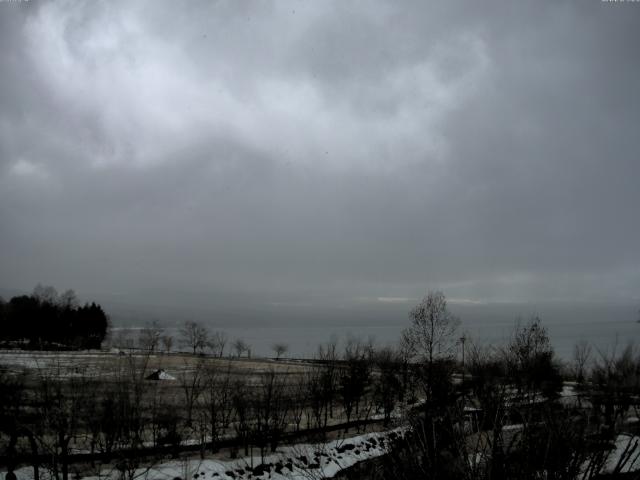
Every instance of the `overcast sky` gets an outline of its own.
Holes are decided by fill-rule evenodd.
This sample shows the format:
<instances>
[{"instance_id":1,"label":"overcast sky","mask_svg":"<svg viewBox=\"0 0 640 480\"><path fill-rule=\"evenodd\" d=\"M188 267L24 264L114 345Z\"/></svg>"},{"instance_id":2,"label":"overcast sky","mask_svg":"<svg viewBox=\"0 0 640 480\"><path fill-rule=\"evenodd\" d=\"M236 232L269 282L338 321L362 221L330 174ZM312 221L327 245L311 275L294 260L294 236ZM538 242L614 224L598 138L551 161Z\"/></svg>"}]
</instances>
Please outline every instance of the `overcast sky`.
<instances>
[{"instance_id":1,"label":"overcast sky","mask_svg":"<svg viewBox=\"0 0 640 480\"><path fill-rule=\"evenodd\" d=\"M87 294L147 296L171 303L174 294L246 296L272 304L412 303L429 288L441 288L453 302L597 301L640 303L640 3L566 2L227 1L33 1L0 3L0 287L29 290L38 282Z\"/></svg>"}]
</instances>

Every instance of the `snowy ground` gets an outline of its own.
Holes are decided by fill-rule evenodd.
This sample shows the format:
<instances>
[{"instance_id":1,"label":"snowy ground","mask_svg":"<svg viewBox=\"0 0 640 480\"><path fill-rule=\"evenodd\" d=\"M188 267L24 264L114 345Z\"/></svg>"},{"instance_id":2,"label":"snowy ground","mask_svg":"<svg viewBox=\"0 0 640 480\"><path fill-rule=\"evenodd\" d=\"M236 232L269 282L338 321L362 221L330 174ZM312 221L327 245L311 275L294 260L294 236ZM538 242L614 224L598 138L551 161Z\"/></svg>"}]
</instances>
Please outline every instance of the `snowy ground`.
<instances>
[{"instance_id":1,"label":"snowy ground","mask_svg":"<svg viewBox=\"0 0 640 480\"><path fill-rule=\"evenodd\" d=\"M178 478L185 480L244 480L255 479L294 480L330 478L334 476L340 471L361 461L371 459L385 454L390 440L402 436L405 430L401 427L390 431L370 433L333 441L323 444L302 444L282 447L277 453L266 456L263 463L259 456L247 457L235 460L184 459L165 462L149 468L142 468L135 471L135 478L143 480L172 480ZM113 469L104 469L97 475L83 478L85 480L118 479L122 473ZM33 478L33 469L28 466L15 471L18 480L28 480ZM50 480L49 471L41 470L41 480Z\"/></svg>"},{"instance_id":2,"label":"snowy ground","mask_svg":"<svg viewBox=\"0 0 640 480\"><path fill-rule=\"evenodd\" d=\"M626 473L640 470L640 437L633 435L621 434L616 437L615 448L610 454L604 468L604 472L613 472L617 469L619 473Z\"/></svg>"}]
</instances>

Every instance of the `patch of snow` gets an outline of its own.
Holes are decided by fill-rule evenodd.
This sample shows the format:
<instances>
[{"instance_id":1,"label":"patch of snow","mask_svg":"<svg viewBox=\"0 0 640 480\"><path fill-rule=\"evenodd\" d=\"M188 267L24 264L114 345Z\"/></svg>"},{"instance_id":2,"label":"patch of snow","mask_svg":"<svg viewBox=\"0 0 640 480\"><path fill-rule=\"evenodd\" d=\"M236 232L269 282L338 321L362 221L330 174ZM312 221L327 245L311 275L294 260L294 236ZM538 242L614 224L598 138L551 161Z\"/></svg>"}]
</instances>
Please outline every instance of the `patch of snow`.
<instances>
[{"instance_id":1,"label":"patch of snow","mask_svg":"<svg viewBox=\"0 0 640 480\"><path fill-rule=\"evenodd\" d=\"M523 424L512 424L510 425L506 425L502 427L503 432L504 431L521 430L525 427L524 426Z\"/></svg>"},{"instance_id":2,"label":"patch of snow","mask_svg":"<svg viewBox=\"0 0 640 480\"><path fill-rule=\"evenodd\" d=\"M475 407L471 406L465 406L463 410L465 413L482 412L482 409L480 408Z\"/></svg>"},{"instance_id":3,"label":"patch of snow","mask_svg":"<svg viewBox=\"0 0 640 480\"><path fill-rule=\"evenodd\" d=\"M609 454L602 472L611 473L621 464L620 473L626 473L640 470L640 437L635 435L621 434L617 436L614 449Z\"/></svg>"},{"instance_id":4,"label":"patch of snow","mask_svg":"<svg viewBox=\"0 0 640 480\"><path fill-rule=\"evenodd\" d=\"M163 370L158 373L158 378L161 380L176 380L176 378Z\"/></svg>"},{"instance_id":5,"label":"patch of snow","mask_svg":"<svg viewBox=\"0 0 640 480\"><path fill-rule=\"evenodd\" d=\"M389 431L372 433L336 440L322 444L301 444L282 447L277 453L265 456L264 463L259 456L247 457L235 460L189 459L168 461L149 468L141 468L136 470L134 478L142 480L170 480L176 478L187 480L201 479L214 480L247 480L251 479L296 480L307 480L317 478L331 478L344 469L352 466L361 461L371 459L387 453L387 446L392 438L405 435L406 427L400 427ZM100 471L98 476L86 477L82 480L117 480L122 473L114 469ZM18 480L30 480L33 476L33 468L24 467L15 471ZM41 468L41 480L51 480L49 472Z\"/></svg>"}]
</instances>

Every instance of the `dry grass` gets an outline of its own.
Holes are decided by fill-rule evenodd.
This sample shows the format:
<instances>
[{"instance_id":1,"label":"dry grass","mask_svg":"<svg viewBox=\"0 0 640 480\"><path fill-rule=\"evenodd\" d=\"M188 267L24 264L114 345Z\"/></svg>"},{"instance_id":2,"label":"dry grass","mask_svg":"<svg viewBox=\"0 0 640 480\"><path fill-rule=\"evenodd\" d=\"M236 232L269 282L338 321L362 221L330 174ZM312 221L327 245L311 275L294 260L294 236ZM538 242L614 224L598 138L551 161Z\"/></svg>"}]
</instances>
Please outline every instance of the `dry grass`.
<instances>
[{"instance_id":1,"label":"dry grass","mask_svg":"<svg viewBox=\"0 0 640 480\"><path fill-rule=\"evenodd\" d=\"M125 352L53 352L6 350L0 352L0 368L11 373L32 373L37 372L64 375L80 374L95 377L113 376L125 366L134 365L136 369L144 369L144 373L151 373L161 368L174 377L186 374L204 366L224 370L230 369L233 375L255 375L272 371L283 374L303 374L311 368L315 368L313 364L297 361L285 360L234 358L215 358L211 356L182 353L145 353L137 351Z\"/></svg>"}]
</instances>

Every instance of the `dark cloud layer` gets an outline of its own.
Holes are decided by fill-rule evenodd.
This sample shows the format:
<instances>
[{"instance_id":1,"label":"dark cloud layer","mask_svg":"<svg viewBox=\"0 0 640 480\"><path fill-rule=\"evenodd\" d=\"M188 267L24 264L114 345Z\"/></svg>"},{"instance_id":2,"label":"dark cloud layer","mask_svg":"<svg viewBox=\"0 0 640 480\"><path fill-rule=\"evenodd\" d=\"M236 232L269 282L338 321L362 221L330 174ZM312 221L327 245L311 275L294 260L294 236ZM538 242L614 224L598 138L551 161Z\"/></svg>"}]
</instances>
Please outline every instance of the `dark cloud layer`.
<instances>
[{"instance_id":1,"label":"dark cloud layer","mask_svg":"<svg viewBox=\"0 0 640 480\"><path fill-rule=\"evenodd\" d=\"M634 303L640 301L640 224L636 210L640 202L640 108L638 55L640 4L599 2L355 2L72 2L32 2L0 2L0 223L0 286L29 290L37 281L106 295L160 292L150 299L171 302L170 292L253 296L257 303L318 302L338 307L349 302L401 303L437 286L459 302L585 300Z\"/></svg>"}]
</instances>

